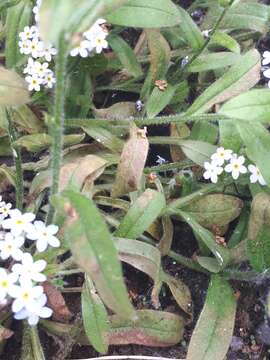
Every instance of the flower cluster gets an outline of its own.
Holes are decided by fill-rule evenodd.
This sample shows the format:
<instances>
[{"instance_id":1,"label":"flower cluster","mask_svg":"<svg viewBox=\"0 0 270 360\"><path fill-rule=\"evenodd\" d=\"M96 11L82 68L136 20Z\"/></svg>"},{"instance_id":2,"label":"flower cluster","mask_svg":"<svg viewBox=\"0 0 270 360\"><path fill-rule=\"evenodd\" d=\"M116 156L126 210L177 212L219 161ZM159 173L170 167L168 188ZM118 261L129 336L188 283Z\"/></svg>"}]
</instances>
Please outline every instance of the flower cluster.
<instances>
[{"instance_id":1,"label":"flower cluster","mask_svg":"<svg viewBox=\"0 0 270 360\"><path fill-rule=\"evenodd\" d=\"M265 66L270 64L270 51L264 51L263 54L262 64L263 66L263 74L265 78L270 79L270 72L270 68L265 68L267 67ZM268 82L268 86L270 89L270 80Z\"/></svg>"},{"instance_id":2,"label":"flower cluster","mask_svg":"<svg viewBox=\"0 0 270 360\"><path fill-rule=\"evenodd\" d=\"M55 225L50 225L46 226L42 221L35 221L35 215L31 213L22 213L17 209L12 209L12 205L3 201L0 195L0 257L2 261L11 260L9 263L10 272L3 267L0 267L0 303L4 305L12 302L12 309L15 319L27 319L30 325L36 325L40 318L49 318L52 314L52 310L44 305L48 302L42 286L38 284L46 281L46 276L42 273L48 264L43 259L35 261L31 254L24 249L26 239L34 241L38 252L42 252L46 250L49 245L53 247L59 247L60 243L56 236L59 228Z\"/></svg>"},{"instance_id":3,"label":"flower cluster","mask_svg":"<svg viewBox=\"0 0 270 360\"><path fill-rule=\"evenodd\" d=\"M40 38L38 27L38 23L39 9L43 0L37 0L33 11L37 25L31 26L32 27L26 26L23 32L19 33L19 44L20 52L25 55L29 56L27 65L23 71L25 75L25 79L28 84L29 91L41 91L41 86L45 86L47 88L52 88L56 81L54 73L52 69L50 69L49 64L52 60L53 56L56 56L57 50L51 45L46 45Z\"/></svg>"},{"instance_id":4,"label":"flower cluster","mask_svg":"<svg viewBox=\"0 0 270 360\"><path fill-rule=\"evenodd\" d=\"M215 153L211 157L211 162L205 162L204 165L205 170L203 176L206 180L210 179L212 183L217 183L219 174L220 176L224 171L231 174L232 178L235 180L239 179L240 174L246 174L249 170L250 174L250 182L253 183L259 182L260 185L265 186L266 183L258 167L252 164L248 165L248 167L245 166L245 156L239 156L229 149L224 149L223 147L219 147Z\"/></svg>"},{"instance_id":5,"label":"flower cluster","mask_svg":"<svg viewBox=\"0 0 270 360\"><path fill-rule=\"evenodd\" d=\"M106 26L106 20L102 19L98 19L93 26L83 33L83 38L78 47L71 50L70 55L73 57L79 55L83 58L86 58L94 52L101 54L102 50L108 47L108 43L106 39L108 35L108 30Z\"/></svg>"}]
</instances>

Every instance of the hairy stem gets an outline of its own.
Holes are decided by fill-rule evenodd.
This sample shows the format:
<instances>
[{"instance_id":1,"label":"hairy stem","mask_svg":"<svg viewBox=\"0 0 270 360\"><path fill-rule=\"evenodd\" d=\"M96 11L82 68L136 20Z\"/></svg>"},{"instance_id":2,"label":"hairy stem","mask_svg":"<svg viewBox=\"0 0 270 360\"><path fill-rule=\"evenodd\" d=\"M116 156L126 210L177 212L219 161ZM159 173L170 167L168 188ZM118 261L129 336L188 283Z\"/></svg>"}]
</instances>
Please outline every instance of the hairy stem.
<instances>
[{"instance_id":1,"label":"hairy stem","mask_svg":"<svg viewBox=\"0 0 270 360\"><path fill-rule=\"evenodd\" d=\"M7 113L8 125L8 131L11 149L12 149L13 156L15 167L16 175L15 179L16 195L16 207L20 210L22 210L23 204L23 195L24 191L23 184L23 176L22 161L20 148L15 145L14 146L14 142L17 140L17 135L11 116L11 115L7 110L6 115Z\"/></svg>"},{"instance_id":2,"label":"hairy stem","mask_svg":"<svg viewBox=\"0 0 270 360\"><path fill-rule=\"evenodd\" d=\"M51 187L50 196L57 194L59 189L59 182L62 157L63 138L64 128L65 115L64 111L65 97L65 84L66 62L66 43L64 38L64 34L62 34L59 40L58 53L56 61L56 83L55 94L53 118L50 123L49 128L50 134L52 138L51 155L51 175L52 183ZM47 223L50 223L52 221L54 214L54 209L51 203L50 205L47 217Z\"/></svg>"}]
</instances>

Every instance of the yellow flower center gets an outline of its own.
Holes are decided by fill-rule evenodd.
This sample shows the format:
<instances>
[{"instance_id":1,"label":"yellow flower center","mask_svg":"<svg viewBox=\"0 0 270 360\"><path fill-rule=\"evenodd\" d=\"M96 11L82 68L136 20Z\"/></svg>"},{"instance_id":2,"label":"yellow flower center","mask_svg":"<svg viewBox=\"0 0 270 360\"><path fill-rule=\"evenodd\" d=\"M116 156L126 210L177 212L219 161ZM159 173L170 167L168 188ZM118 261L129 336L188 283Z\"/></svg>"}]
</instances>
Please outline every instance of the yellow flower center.
<instances>
[{"instance_id":1,"label":"yellow flower center","mask_svg":"<svg viewBox=\"0 0 270 360\"><path fill-rule=\"evenodd\" d=\"M23 223L23 221L21 220L16 220L16 225L22 225Z\"/></svg>"},{"instance_id":2,"label":"yellow flower center","mask_svg":"<svg viewBox=\"0 0 270 360\"><path fill-rule=\"evenodd\" d=\"M26 293L23 293L22 297L24 300L28 300L30 296L28 292L24 292Z\"/></svg>"},{"instance_id":3,"label":"yellow flower center","mask_svg":"<svg viewBox=\"0 0 270 360\"><path fill-rule=\"evenodd\" d=\"M233 165L234 169L238 170L239 169L239 165L237 164L235 164Z\"/></svg>"},{"instance_id":4,"label":"yellow flower center","mask_svg":"<svg viewBox=\"0 0 270 360\"><path fill-rule=\"evenodd\" d=\"M8 282L5 280L1 282L1 287L3 288L7 288L8 286Z\"/></svg>"}]
</instances>

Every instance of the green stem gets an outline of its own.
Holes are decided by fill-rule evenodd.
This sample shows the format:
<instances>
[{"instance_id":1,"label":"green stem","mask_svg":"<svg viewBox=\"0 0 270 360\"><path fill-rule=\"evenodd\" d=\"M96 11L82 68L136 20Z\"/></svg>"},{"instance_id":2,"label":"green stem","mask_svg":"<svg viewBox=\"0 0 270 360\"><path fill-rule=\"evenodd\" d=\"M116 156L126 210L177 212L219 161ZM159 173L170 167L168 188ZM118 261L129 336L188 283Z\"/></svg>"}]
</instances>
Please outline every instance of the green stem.
<instances>
[{"instance_id":1,"label":"green stem","mask_svg":"<svg viewBox=\"0 0 270 360\"><path fill-rule=\"evenodd\" d=\"M45 360L45 356L41 345L39 335L36 326L29 326L27 322L25 321L24 320L23 333L23 338L22 349L21 360Z\"/></svg>"},{"instance_id":2,"label":"green stem","mask_svg":"<svg viewBox=\"0 0 270 360\"><path fill-rule=\"evenodd\" d=\"M59 187L59 182L62 157L63 137L65 116L64 112L65 94L65 84L66 62L66 43L64 38L64 34L61 34L59 41L58 52L56 63L56 86L55 91L54 112L54 116L49 126L50 134L52 138L51 155L51 172L52 184L50 194L52 196L58 193ZM47 217L47 223L52 222L54 214L54 208L50 202L50 205Z\"/></svg>"},{"instance_id":3,"label":"green stem","mask_svg":"<svg viewBox=\"0 0 270 360\"><path fill-rule=\"evenodd\" d=\"M15 145L14 144L14 143L17 139L17 134L10 114L7 110L6 115L7 113L8 125L8 132L10 141L10 145L12 150L15 167L16 175L15 179L16 195L16 205L17 209L22 210L23 206L23 195L24 191L23 184L23 176L22 161L20 148Z\"/></svg>"}]
</instances>

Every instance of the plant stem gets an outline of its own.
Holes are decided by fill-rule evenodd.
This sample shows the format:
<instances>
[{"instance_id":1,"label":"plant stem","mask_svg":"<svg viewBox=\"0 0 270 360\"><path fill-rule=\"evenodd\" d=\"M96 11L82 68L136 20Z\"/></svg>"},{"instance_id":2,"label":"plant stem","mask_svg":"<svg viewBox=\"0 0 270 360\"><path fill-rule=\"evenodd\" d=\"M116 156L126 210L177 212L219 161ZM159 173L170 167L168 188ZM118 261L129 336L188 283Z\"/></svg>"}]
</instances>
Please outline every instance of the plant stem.
<instances>
[{"instance_id":1,"label":"plant stem","mask_svg":"<svg viewBox=\"0 0 270 360\"><path fill-rule=\"evenodd\" d=\"M24 191L23 184L23 176L22 161L20 148L15 145L14 144L14 143L17 139L17 134L10 114L7 110L6 112L8 121L8 132L10 141L10 145L12 150L15 167L16 175L15 179L16 195L16 205L17 209L22 210L23 204L23 195Z\"/></svg>"},{"instance_id":2,"label":"plant stem","mask_svg":"<svg viewBox=\"0 0 270 360\"><path fill-rule=\"evenodd\" d=\"M50 123L49 128L50 134L52 138L51 155L51 174L52 184L50 194L52 196L58 193L59 187L59 182L62 157L63 137L65 116L64 112L65 94L65 84L66 62L66 43L64 38L64 34L62 33L59 39L58 53L56 61L56 86L55 90L54 113L54 117ZM47 217L47 223L52 222L54 214L54 208L50 202L50 205Z\"/></svg>"}]
</instances>

